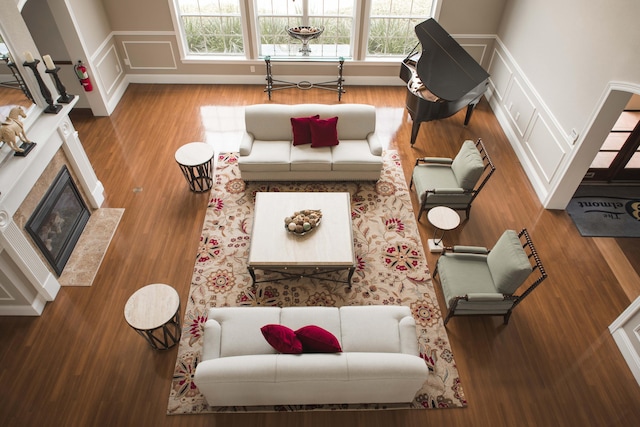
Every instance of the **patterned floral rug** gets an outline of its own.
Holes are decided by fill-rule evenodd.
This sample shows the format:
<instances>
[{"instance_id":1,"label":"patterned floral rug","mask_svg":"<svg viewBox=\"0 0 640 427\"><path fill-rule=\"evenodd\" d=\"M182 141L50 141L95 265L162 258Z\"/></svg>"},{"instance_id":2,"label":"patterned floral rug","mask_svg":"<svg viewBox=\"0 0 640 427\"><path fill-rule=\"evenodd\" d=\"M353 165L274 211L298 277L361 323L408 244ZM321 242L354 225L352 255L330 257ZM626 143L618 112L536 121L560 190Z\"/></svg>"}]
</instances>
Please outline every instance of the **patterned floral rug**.
<instances>
[{"instance_id":1,"label":"patterned floral rug","mask_svg":"<svg viewBox=\"0 0 640 427\"><path fill-rule=\"evenodd\" d=\"M245 182L240 178L236 153L223 153L217 158L216 175L195 261L190 293L185 309L182 333L168 405L168 414L191 414L213 412L256 412L309 410L416 409L463 407L467 404L444 326L420 239L408 190L397 153L389 150L385 155L382 177L378 182L276 183ZM420 352L431 374L412 404L396 405L313 405L266 407L209 407L193 381L193 375L201 354L202 328L207 319L207 308L223 306L333 306L374 304L409 306L416 320ZM258 285L254 290L246 265L248 255L255 193L262 191L287 191L310 192L329 191L350 193L357 266L350 291L345 285L325 280L306 278Z\"/></svg>"}]
</instances>

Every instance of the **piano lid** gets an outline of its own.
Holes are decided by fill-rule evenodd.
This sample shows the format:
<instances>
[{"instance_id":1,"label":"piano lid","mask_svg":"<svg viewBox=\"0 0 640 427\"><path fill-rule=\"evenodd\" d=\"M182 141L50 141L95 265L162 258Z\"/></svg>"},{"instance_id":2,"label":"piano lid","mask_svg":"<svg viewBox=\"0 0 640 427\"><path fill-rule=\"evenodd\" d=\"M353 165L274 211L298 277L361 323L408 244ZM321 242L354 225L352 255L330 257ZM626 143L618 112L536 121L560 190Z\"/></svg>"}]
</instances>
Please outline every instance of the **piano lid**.
<instances>
[{"instance_id":1,"label":"piano lid","mask_svg":"<svg viewBox=\"0 0 640 427\"><path fill-rule=\"evenodd\" d=\"M489 74L440 26L438 22L431 18L417 25L415 31L423 49L417 64L417 72L424 85L433 93L443 99L451 101L460 99L488 78Z\"/></svg>"}]
</instances>

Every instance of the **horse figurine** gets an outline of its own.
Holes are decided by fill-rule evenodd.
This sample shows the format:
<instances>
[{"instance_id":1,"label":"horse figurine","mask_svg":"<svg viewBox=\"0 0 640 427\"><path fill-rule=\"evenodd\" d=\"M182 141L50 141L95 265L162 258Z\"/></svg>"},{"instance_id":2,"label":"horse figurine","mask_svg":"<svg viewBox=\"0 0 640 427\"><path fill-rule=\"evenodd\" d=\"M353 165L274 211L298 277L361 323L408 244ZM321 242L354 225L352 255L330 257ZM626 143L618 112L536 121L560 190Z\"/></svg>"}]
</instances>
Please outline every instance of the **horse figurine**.
<instances>
[{"instance_id":1,"label":"horse figurine","mask_svg":"<svg viewBox=\"0 0 640 427\"><path fill-rule=\"evenodd\" d=\"M0 125L0 141L6 143L17 153L22 153L26 150L22 149L17 143L16 140L17 137L22 143L32 143L27 137L24 131L24 127L21 118L26 118L26 114L21 107L15 107L11 109L9 114L5 120Z\"/></svg>"}]
</instances>

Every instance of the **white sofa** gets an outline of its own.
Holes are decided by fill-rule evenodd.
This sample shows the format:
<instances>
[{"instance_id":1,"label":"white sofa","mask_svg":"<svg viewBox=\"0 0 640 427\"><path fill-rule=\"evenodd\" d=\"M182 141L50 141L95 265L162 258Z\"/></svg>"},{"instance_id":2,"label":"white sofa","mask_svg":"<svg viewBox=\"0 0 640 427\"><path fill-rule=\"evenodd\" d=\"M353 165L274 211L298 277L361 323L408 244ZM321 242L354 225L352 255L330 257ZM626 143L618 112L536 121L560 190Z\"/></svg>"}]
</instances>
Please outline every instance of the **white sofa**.
<instances>
[{"instance_id":1,"label":"white sofa","mask_svg":"<svg viewBox=\"0 0 640 427\"><path fill-rule=\"evenodd\" d=\"M204 341L201 362L197 365L194 381L210 406L242 406L411 402L428 377L428 367L419 355L414 320L407 306L346 306L341 308L331 307L232 307L210 309L204 329ZM294 330L312 324L327 330L337 337L343 351L339 353L278 354L262 336L260 328L267 324L282 324Z\"/></svg>"},{"instance_id":2,"label":"white sofa","mask_svg":"<svg viewBox=\"0 0 640 427\"><path fill-rule=\"evenodd\" d=\"M258 104L245 107L245 117L246 131L241 142L238 162L242 178L247 181L281 181L378 180L382 169L382 146L375 132L376 117L375 106L360 104L341 104L335 105L313 104L285 105L277 104ZM337 129L339 144L335 146L313 148L309 144L294 146L292 142L293 136L291 118L312 116L318 114L322 120L338 116Z\"/></svg>"}]
</instances>

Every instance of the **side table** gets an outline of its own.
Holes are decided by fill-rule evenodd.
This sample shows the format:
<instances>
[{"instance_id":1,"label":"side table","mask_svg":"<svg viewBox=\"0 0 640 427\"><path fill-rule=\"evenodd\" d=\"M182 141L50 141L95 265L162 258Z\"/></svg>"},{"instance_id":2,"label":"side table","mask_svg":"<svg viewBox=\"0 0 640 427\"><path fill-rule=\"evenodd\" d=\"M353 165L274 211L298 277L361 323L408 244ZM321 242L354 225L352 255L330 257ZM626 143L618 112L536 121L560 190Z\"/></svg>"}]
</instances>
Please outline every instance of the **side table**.
<instances>
[{"instance_id":1,"label":"side table","mask_svg":"<svg viewBox=\"0 0 640 427\"><path fill-rule=\"evenodd\" d=\"M428 239L428 243L430 252L442 252L443 248L442 242L445 231L455 229L460 223L460 216L456 211L448 207L442 206L438 206L429 210L427 216L430 223L435 227L433 239ZM439 240L437 236L439 229L441 233Z\"/></svg>"},{"instance_id":2,"label":"side table","mask_svg":"<svg viewBox=\"0 0 640 427\"><path fill-rule=\"evenodd\" d=\"M181 169L185 178L189 184L190 190L194 192L203 192L208 190L212 187L213 181L213 163L214 149L209 145L202 142L193 142L182 146L175 152L175 158Z\"/></svg>"},{"instance_id":3,"label":"side table","mask_svg":"<svg viewBox=\"0 0 640 427\"><path fill-rule=\"evenodd\" d=\"M152 348L159 350L165 350L175 345L179 340L181 334L180 315L180 300L177 291L171 286L164 284L151 284L138 289L128 300L124 309L124 315L127 322L133 329L146 339Z\"/></svg>"}]
</instances>

